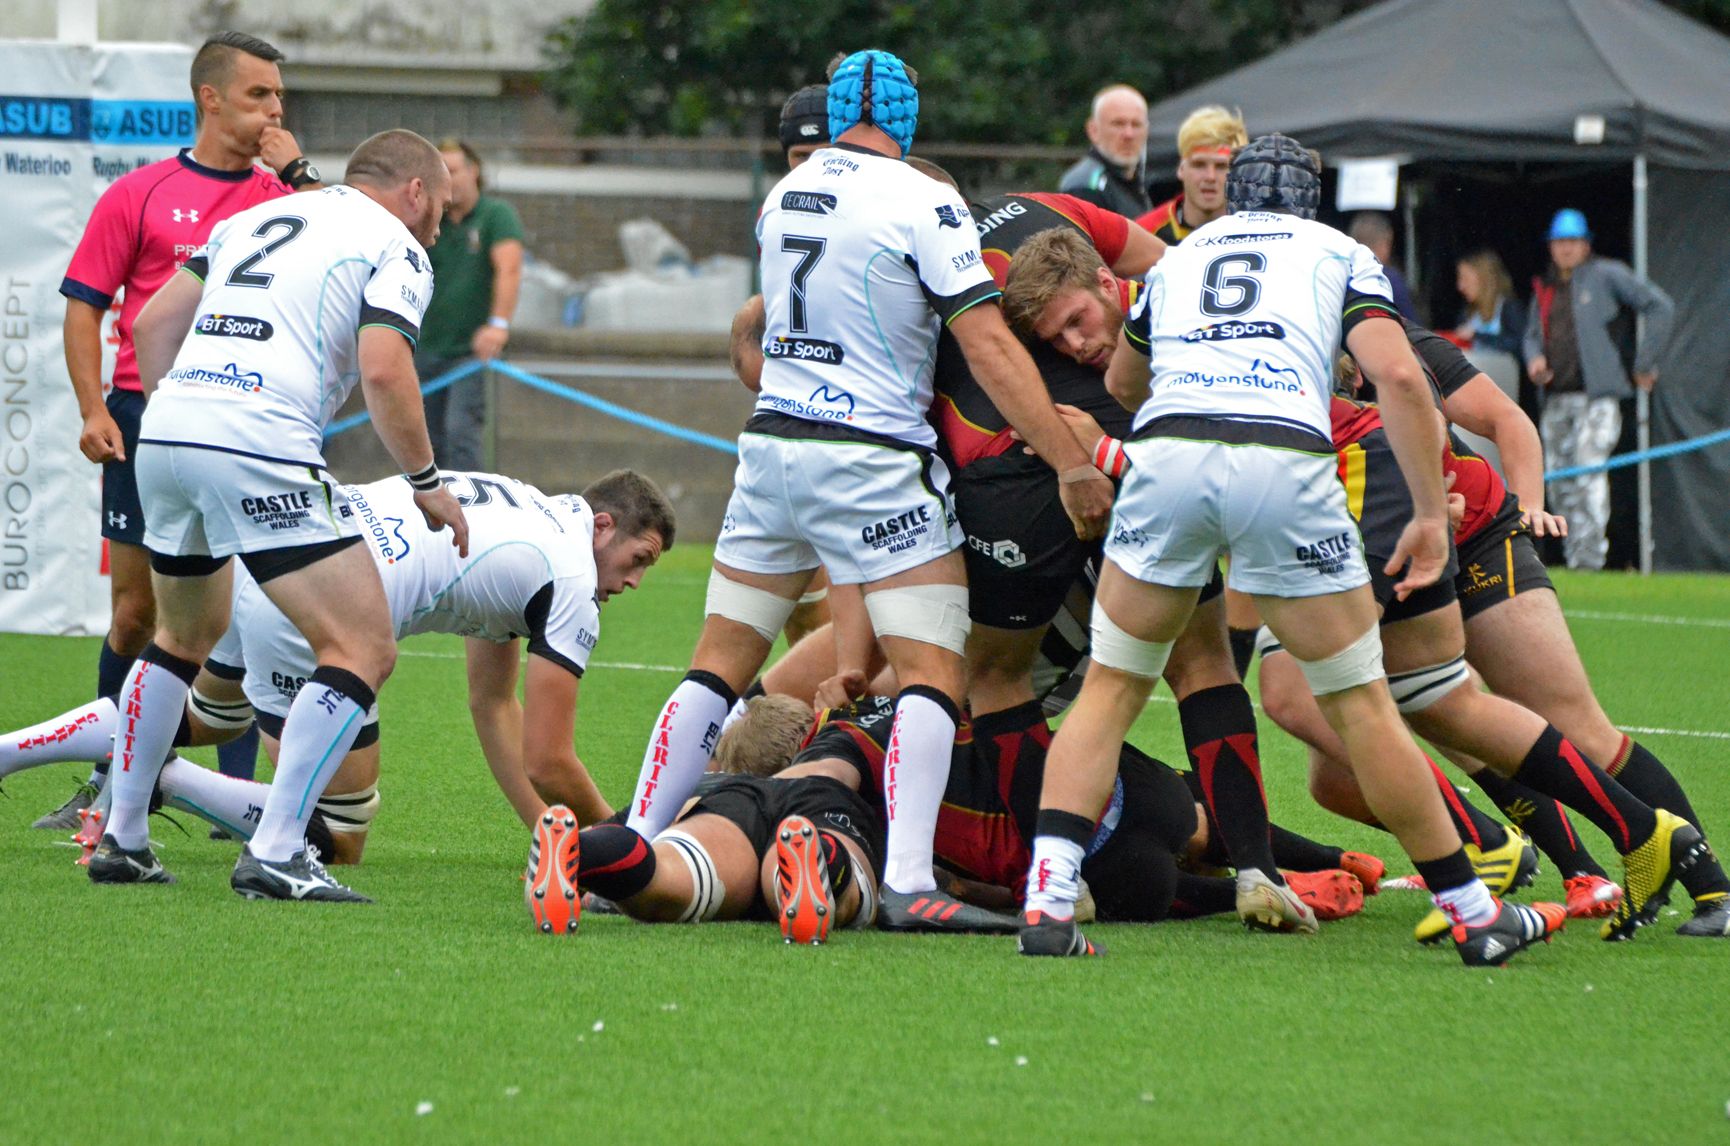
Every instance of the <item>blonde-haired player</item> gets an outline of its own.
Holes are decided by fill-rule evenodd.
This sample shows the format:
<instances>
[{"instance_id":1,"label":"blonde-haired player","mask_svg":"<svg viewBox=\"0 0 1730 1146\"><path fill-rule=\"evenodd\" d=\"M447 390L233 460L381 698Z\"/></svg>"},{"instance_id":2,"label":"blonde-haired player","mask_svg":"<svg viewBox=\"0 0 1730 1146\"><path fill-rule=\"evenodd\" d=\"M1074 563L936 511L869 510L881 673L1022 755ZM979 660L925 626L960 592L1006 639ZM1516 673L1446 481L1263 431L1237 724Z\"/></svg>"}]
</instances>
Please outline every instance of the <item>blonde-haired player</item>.
<instances>
[{"instance_id":1,"label":"blonde-haired player","mask_svg":"<svg viewBox=\"0 0 1730 1146\"><path fill-rule=\"evenodd\" d=\"M1191 112L1181 125L1176 139L1180 159L1175 173L1183 188L1179 194L1136 220L1141 226L1173 246L1179 243L1193 230L1226 213L1225 179L1232 155L1249 140L1241 113L1218 105L1208 105Z\"/></svg>"}]
</instances>

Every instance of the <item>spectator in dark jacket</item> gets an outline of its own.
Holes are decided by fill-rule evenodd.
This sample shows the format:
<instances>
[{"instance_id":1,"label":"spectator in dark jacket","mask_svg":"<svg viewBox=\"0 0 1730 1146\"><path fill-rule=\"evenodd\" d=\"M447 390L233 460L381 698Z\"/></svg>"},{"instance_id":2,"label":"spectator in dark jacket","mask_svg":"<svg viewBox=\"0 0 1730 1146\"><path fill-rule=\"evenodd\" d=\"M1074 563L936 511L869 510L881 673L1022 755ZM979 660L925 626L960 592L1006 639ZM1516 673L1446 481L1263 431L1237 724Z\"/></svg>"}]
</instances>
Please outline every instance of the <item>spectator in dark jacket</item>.
<instances>
[{"instance_id":1,"label":"spectator in dark jacket","mask_svg":"<svg viewBox=\"0 0 1730 1146\"><path fill-rule=\"evenodd\" d=\"M1146 99L1131 86L1119 84L1106 87L1095 95L1086 133L1091 145L1087 154L1063 175L1059 190L1133 219L1147 213L1153 207L1146 189L1144 170L1148 132Z\"/></svg>"},{"instance_id":2,"label":"spectator in dark jacket","mask_svg":"<svg viewBox=\"0 0 1730 1146\"><path fill-rule=\"evenodd\" d=\"M1620 316L1629 311L1645 317L1645 327L1634 352L1632 383L1647 391L1658 381L1657 365L1670 333L1675 305L1667 294L1618 261L1593 254L1592 236L1583 213L1570 208L1557 212L1548 234L1552 268L1534 281L1523 345L1528 373L1545 394L1540 429L1544 439L1547 470L1603 463L1614 450L1622 424L1622 402L1634 393L1612 329ZM1600 472L1551 483L1551 506L1570 522L1564 551L1569 568L1602 569L1608 552L1609 486L1607 474Z\"/></svg>"},{"instance_id":3,"label":"spectator in dark jacket","mask_svg":"<svg viewBox=\"0 0 1730 1146\"><path fill-rule=\"evenodd\" d=\"M1391 222L1385 214L1365 211L1353 216L1349 224L1349 236L1368 248L1381 264L1391 287L1392 301L1401 314L1412 321L1422 323L1423 319L1417 310L1403 274L1393 260L1395 232Z\"/></svg>"}]
</instances>

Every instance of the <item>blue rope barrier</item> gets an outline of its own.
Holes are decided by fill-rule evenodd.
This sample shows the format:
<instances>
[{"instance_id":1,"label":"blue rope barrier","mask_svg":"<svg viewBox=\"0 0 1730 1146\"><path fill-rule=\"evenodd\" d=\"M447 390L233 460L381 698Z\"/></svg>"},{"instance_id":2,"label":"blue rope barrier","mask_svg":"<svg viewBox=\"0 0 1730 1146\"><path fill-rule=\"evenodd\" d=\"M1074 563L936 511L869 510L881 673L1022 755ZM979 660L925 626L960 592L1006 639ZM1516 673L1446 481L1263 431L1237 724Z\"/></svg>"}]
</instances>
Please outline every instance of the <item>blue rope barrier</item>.
<instances>
[{"instance_id":1,"label":"blue rope barrier","mask_svg":"<svg viewBox=\"0 0 1730 1146\"><path fill-rule=\"evenodd\" d=\"M734 442L656 418L524 371L507 362L495 361L489 364L494 371L533 389L556 396L630 424L655 431L679 440L736 456L737 448ZM435 393L487 367L486 363L470 361L422 385L423 396ZM326 439L370 422L370 414L363 411L330 424L324 433Z\"/></svg>"},{"instance_id":2,"label":"blue rope barrier","mask_svg":"<svg viewBox=\"0 0 1730 1146\"><path fill-rule=\"evenodd\" d=\"M1553 481L1593 474L1696 451L1724 442L1730 442L1730 428L1699 437L1613 457L1604 462L1590 465L1567 467L1544 475L1545 481Z\"/></svg>"}]
</instances>

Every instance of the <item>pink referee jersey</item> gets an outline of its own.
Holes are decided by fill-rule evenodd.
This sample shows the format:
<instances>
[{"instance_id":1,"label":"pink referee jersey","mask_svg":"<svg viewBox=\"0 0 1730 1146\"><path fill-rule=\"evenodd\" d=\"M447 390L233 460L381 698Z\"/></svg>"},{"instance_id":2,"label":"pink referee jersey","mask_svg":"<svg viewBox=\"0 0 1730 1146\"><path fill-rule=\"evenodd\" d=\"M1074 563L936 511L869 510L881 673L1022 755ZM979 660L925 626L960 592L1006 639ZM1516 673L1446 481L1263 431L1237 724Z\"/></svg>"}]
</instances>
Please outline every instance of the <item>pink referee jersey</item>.
<instances>
[{"instance_id":1,"label":"pink referee jersey","mask_svg":"<svg viewBox=\"0 0 1730 1146\"><path fill-rule=\"evenodd\" d=\"M60 287L61 294L107 311L116 293L124 288L121 313L114 327L120 343L112 383L118 390L142 390L131 335L133 322L147 301L206 240L217 223L251 206L292 193L291 189L262 167L230 172L207 167L193 160L190 148L183 148L177 156L135 170L115 182L99 199Z\"/></svg>"}]
</instances>

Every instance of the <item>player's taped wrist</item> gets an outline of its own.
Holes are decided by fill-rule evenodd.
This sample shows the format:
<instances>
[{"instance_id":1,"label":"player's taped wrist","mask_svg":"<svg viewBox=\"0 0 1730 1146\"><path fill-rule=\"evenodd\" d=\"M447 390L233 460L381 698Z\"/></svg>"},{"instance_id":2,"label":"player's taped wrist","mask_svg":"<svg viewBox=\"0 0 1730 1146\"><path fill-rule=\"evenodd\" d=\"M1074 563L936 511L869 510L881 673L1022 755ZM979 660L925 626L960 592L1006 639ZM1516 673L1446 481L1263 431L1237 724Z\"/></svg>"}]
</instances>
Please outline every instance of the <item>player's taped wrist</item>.
<instances>
[{"instance_id":1,"label":"player's taped wrist","mask_svg":"<svg viewBox=\"0 0 1730 1146\"><path fill-rule=\"evenodd\" d=\"M1103 479L1107 476L1097 467L1092 463L1082 466L1078 466L1062 472L1058 475L1060 484L1074 484L1093 480L1097 478Z\"/></svg>"},{"instance_id":2,"label":"player's taped wrist","mask_svg":"<svg viewBox=\"0 0 1730 1146\"><path fill-rule=\"evenodd\" d=\"M1114 479L1122 478L1127 462L1123 447L1123 441L1104 434L1094 449L1093 465L1108 477Z\"/></svg>"},{"instance_id":3,"label":"player's taped wrist","mask_svg":"<svg viewBox=\"0 0 1730 1146\"><path fill-rule=\"evenodd\" d=\"M442 484L442 478L435 462L415 473L405 473L404 477L417 492L431 492L440 488Z\"/></svg>"}]
</instances>

